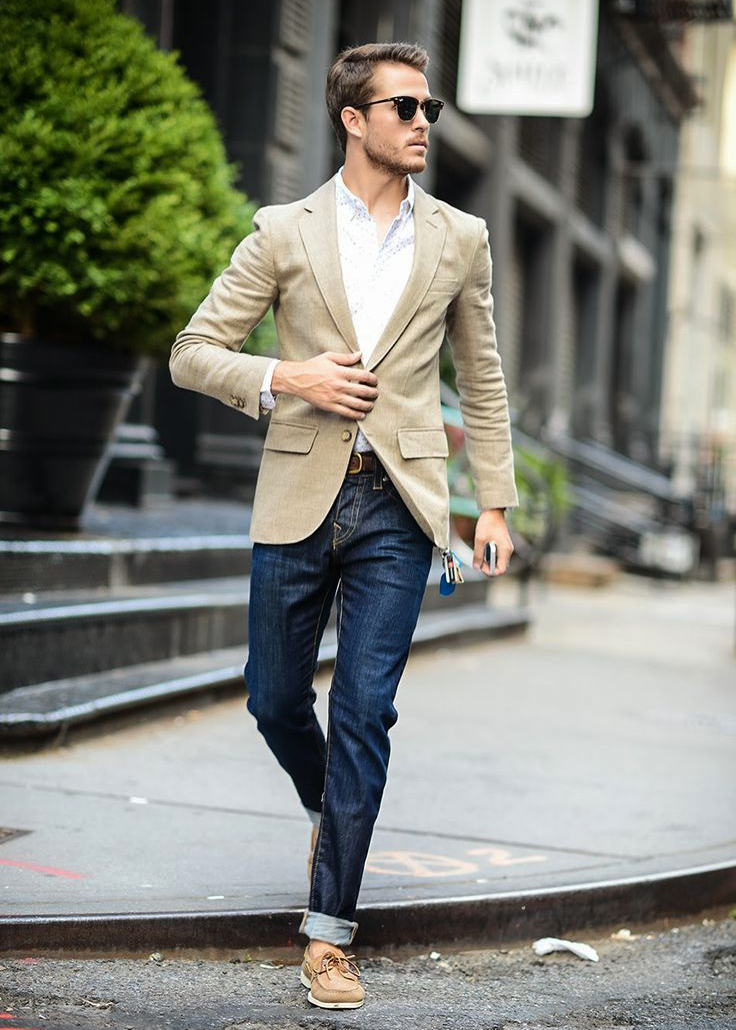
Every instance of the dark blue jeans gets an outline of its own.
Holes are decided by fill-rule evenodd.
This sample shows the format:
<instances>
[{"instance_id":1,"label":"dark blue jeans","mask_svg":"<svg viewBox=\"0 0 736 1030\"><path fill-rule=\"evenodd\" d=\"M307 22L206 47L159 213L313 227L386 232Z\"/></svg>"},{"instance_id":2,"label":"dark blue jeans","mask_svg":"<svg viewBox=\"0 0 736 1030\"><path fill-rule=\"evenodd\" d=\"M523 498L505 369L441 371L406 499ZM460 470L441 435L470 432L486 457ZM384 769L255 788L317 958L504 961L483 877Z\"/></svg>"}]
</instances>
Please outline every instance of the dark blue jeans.
<instances>
[{"instance_id":1,"label":"dark blue jeans","mask_svg":"<svg viewBox=\"0 0 736 1030\"><path fill-rule=\"evenodd\" d=\"M390 751L389 731L399 717L393 702L408 656L430 569L434 544L416 521L376 457L375 470L347 473L336 499L321 525L304 540L287 544L253 543L249 611L249 651L244 673L248 693L247 706L275 757L294 782L300 801L319 828L313 861L309 901L298 932L339 945L350 944L359 925L354 919L363 870L385 785ZM315 713L313 681L320 642L337 593L337 653L328 700L328 729L326 740Z\"/></svg>"}]
</instances>

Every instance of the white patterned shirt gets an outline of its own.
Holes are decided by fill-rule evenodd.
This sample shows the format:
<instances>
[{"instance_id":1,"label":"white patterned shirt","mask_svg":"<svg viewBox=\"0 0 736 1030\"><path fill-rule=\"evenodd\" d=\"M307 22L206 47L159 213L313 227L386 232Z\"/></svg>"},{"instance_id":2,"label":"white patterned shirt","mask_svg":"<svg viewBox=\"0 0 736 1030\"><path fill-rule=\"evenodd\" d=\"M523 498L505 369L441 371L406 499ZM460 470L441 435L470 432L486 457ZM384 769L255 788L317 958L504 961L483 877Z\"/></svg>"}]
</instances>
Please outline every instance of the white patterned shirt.
<instances>
[{"instance_id":1,"label":"white patterned shirt","mask_svg":"<svg viewBox=\"0 0 736 1030\"><path fill-rule=\"evenodd\" d=\"M413 212L415 192L411 176L407 175L408 185L407 196L401 203L399 212L390 225L383 240L379 242L376 220L369 213L365 204L346 187L342 177L343 166L335 173L338 243L343 281L358 346L362 353L362 364L367 362L389 319L405 287L412 267L414 246L414 223ZM261 406L265 409L274 407L275 403L270 387L273 370L280 359L274 358L267 368L261 390ZM372 448L359 427L353 449L364 451Z\"/></svg>"}]
</instances>

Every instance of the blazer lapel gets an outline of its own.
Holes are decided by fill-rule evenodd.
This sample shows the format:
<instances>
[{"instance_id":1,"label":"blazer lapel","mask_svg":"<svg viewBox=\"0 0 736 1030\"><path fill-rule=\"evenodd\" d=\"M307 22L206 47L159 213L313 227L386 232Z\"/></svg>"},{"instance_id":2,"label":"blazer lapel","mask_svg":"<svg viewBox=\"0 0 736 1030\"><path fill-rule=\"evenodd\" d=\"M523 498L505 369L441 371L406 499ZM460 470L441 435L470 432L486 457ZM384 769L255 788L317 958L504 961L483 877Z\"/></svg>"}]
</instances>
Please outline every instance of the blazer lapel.
<instances>
[{"instance_id":1,"label":"blazer lapel","mask_svg":"<svg viewBox=\"0 0 736 1030\"><path fill-rule=\"evenodd\" d=\"M414 251L412 267L405 287L392 313L365 366L369 370L374 368L385 356L400 336L415 313L427 290L439 263L446 235L446 225L438 216L438 206L435 200L415 183L414 222Z\"/></svg>"},{"instance_id":2,"label":"blazer lapel","mask_svg":"<svg viewBox=\"0 0 736 1030\"><path fill-rule=\"evenodd\" d=\"M336 211L335 184L331 178L304 200L304 206L310 214L302 217L299 222L299 229L315 279L332 318L351 351L358 351L358 346L343 280L339 252Z\"/></svg>"},{"instance_id":3,"label":"blazer lapel","mask_svg":"<svg viewBox=\"0 0 736 1030\"><path fill-rule=\"evenodd\" d=\"M299 220L299 229L313 274L332 319L350 349L357 352L358 345L343 281L338 244L334 179L330 179L304 200L304 207L308 213ZM439 262L446 235L446 224L439 218L437 202L415 182L414 223L414 252L412 266L406 285L381 335L364 367L371 370L384 357L401 335L424 297Z\"/></svg>"}]
</instances>

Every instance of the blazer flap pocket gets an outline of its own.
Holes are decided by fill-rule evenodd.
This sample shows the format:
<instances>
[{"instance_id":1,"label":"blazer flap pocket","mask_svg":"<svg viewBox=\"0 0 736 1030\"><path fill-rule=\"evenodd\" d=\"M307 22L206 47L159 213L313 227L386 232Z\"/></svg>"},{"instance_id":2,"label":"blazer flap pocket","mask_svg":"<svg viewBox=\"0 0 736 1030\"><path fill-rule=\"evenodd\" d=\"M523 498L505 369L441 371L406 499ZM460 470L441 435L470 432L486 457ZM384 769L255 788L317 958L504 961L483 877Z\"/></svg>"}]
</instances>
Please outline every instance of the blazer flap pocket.
<instances>
[{"instance_id":1,"label":"blazer flap pocket","mask_svg":"<svg viewBox=\"0 0 736 1030\"><path fill-rule=\"evenodd\" d=\"M319 427L302 423L272 419L264 441L264 448L291 452L306 453L310 452Z\"/></svg>"},{"instance_id":2,"label":"blazer flap pocket","mask_svg":"<svg viewBox=\"0 0 736 1030\"><path fill-rule=\"evenodd\" d=\"M404 458L427 457L447 457L449 453L449 447L447 437L444 428L424 427L409 428L398 428L398 438L400 451Z\"/></svg>"},{"instance_id":3,"label":"blazer flap pocket","mask_svg":"<svg viewBox=\"0 0 736 1030\"><path fill-rule=\"evenodd\" d=\"M460 285L460 280L453 278L447 278L435 277L431 282L429 286L429 291L448 292L455 292Z\"/></svg>"}]
</instances>

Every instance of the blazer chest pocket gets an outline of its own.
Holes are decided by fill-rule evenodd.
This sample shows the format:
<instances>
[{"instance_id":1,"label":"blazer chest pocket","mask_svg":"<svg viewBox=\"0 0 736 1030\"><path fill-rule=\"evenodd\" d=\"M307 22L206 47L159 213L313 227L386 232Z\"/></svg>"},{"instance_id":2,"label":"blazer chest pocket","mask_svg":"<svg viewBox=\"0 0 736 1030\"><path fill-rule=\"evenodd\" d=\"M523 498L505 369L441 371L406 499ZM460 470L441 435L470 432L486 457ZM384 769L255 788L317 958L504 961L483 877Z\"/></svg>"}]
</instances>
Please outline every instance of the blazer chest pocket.
<instances>
[{"instance_id":1,"label":"blazer chest pocket","mask_svg":"<svg viewBox=\"0 0 736 1030\"><path fill-rule=\"evenodd\" d=\"M430 457L447 457L449 453L449 447L447 437L444 428L424 427L405 427L398 429L398 439L401 455L405 458Z\"/></svg>"},{"instance_id":2,"label":"blazer chest pocket","mask_svg":"<svg viewBox=\"0 0 736 1030\"><path fill-rule=\"evenodd\" d=\"M308 453L311 449L318 430L317 426L294 422L272 419L264 441L264 449L302 453Z\"/></svg>"}]
</instances>

